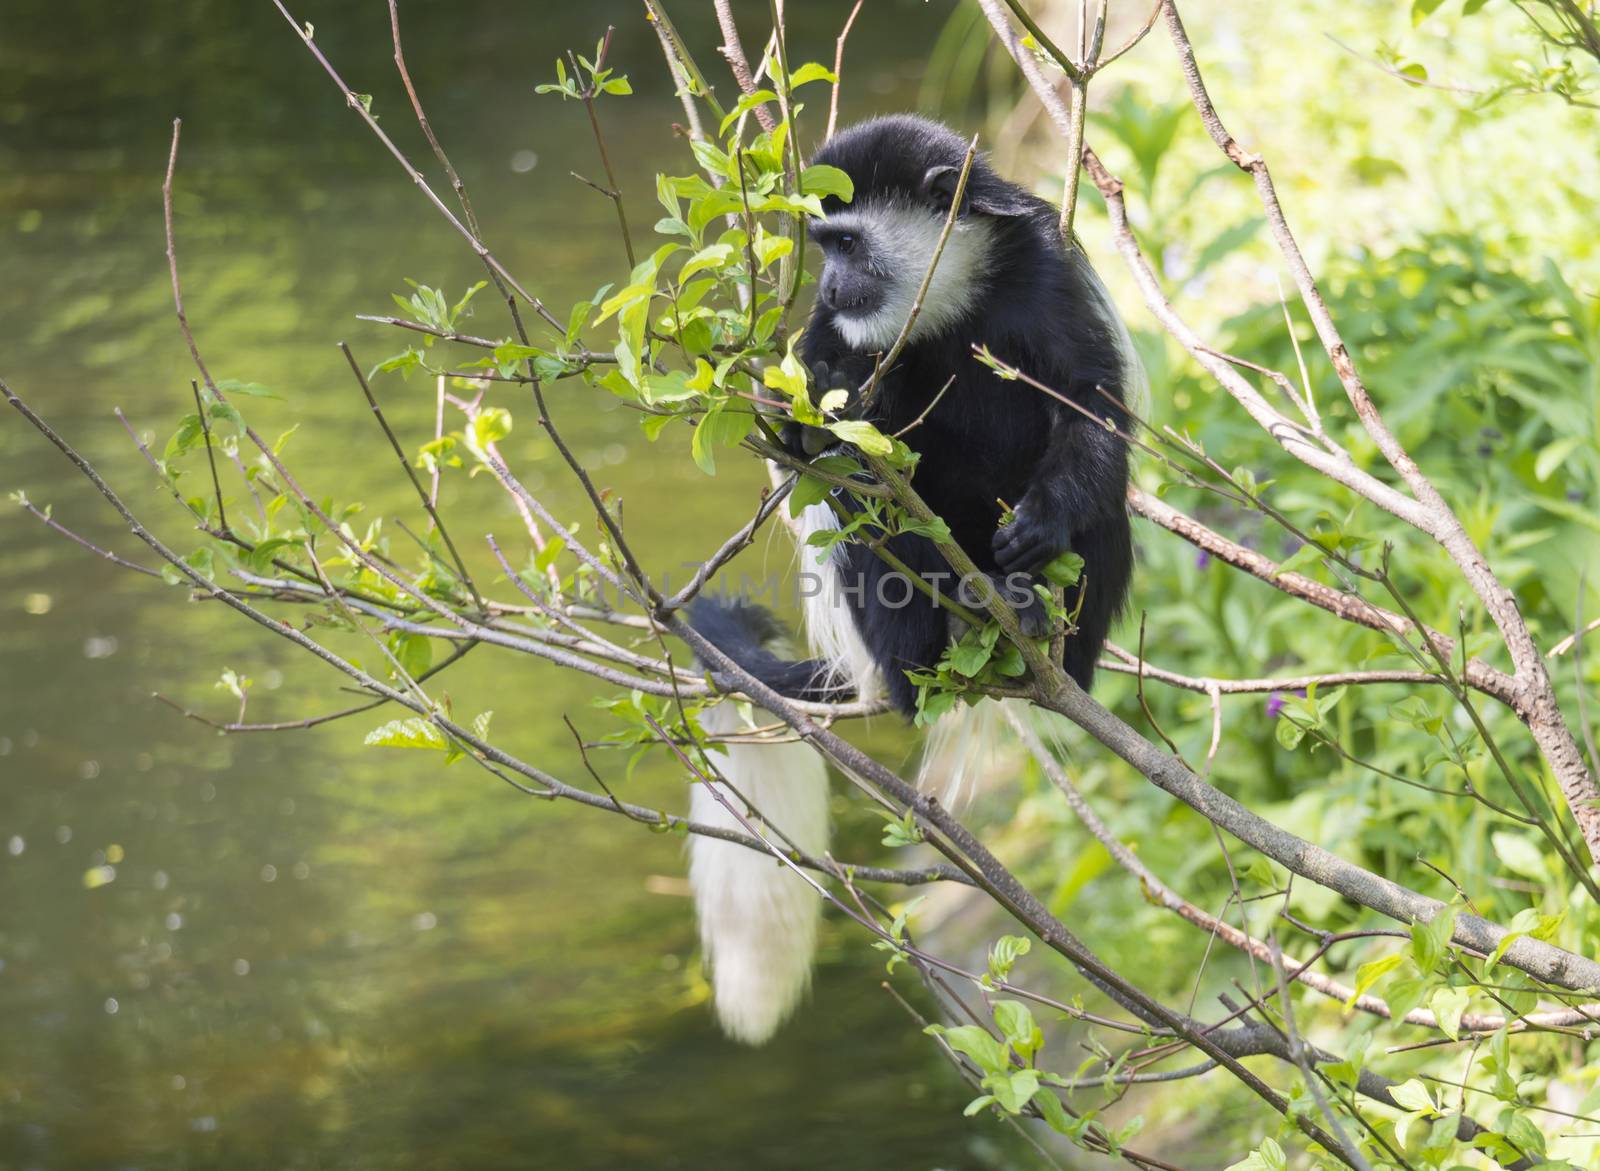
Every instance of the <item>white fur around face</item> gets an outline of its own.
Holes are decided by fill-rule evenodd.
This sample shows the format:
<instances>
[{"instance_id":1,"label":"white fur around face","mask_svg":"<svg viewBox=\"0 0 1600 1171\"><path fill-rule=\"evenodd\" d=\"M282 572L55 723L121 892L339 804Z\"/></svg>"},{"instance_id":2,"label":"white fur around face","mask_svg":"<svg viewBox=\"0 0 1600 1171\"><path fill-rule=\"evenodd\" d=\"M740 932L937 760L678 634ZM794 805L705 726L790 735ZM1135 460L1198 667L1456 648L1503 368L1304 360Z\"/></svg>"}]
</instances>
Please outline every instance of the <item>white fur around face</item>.
<instances>
[{"instance_id":1,"label":"white fur around face","mask_svg":"<svg viewBox=\"0 0 1600 1171\"><path fill-rule=\"evenodd\" d=\"M827 217L828 226L856 233L866 241L871 272L887 282L888 292L883 305L867 316L836 315L834 321L847 346L863 352L885 351L893 344L910 313L944 227L945 217L925 207L896 202L879 202L846 209ZM974 304L987 271L993 225L981 216L968 215L957 219L938 262L909 340L915 341L934 336L960 318Z\"/></svg>"}]
</instances>

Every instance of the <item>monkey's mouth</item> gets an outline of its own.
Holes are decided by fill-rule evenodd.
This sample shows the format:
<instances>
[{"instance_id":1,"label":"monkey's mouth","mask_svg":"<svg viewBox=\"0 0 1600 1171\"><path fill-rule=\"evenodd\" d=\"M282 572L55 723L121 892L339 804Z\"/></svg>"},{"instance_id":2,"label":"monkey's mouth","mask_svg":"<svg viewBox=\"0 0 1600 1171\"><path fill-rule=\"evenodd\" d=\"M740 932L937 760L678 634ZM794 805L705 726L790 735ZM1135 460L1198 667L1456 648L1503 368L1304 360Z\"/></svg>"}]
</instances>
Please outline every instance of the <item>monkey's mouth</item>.
<instances>
[{"instance_id":1,"label":"monkey's mouth","mask_svg":"<svg viewBox=\"0 0 1600 1171\"><path fill-rule=\"evenodd\" d=\"M882 309L885 298L880 294L876 294L870 291L866 291L856 294L835 294L827 299L827 307L838 316L859 320L873 316Z\"/></svg>"}]
</instances>

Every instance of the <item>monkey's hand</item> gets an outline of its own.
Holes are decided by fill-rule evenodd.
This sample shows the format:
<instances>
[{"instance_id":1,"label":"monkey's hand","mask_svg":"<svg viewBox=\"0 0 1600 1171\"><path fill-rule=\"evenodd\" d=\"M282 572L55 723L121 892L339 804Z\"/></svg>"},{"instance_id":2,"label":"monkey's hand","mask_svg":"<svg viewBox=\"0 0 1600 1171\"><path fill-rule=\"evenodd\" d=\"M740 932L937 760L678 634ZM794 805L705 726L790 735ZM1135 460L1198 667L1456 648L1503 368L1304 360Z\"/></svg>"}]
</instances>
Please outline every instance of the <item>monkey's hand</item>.
<instances>
[{"instance_id":1,"label":"monkey's hand","mask_svg":"<svg viewBox=\"0 0 1600 1171\"><path fill-rule=\"evenodd\" d=\"M798 423L791 419L783 424L779 430L781 445L791 455L799 459L808 461L814 458L828 447L840 441L832 433L820 428Z\"/></svg>"},{"instance_id":2,"label":"monkey's hand","mask_svg":"<svg viewBox=\"0 0 1600 1171\"><path fill-rule=\"evenodd\" d=\"M841 389L849 396L842 406L836 408L830 413L847 418L858 397L859 383L854 380L857 371L847 354L846 359L836 370L827 360L818 360L810 365L813 404L820 405L829 393ZM825 429L789 420L780 430L779 435L785 450L800 459L809 460L840 441L833 434Z\"/></svg>"},{"instance_id":3,"label":"monkey's hand","mask_svg":"<svg viewBox=\"0 0 1600 1171\"><path fill-rule=\"evenodd\" d=\"M1056 509L1030 495L1017 506L1010 522L998 528L992 539L992 548L998 567L1006 573L1036 573L1056 557L1070 550L1070 531L1065 517Z\"/></svg>"}]
</instances>

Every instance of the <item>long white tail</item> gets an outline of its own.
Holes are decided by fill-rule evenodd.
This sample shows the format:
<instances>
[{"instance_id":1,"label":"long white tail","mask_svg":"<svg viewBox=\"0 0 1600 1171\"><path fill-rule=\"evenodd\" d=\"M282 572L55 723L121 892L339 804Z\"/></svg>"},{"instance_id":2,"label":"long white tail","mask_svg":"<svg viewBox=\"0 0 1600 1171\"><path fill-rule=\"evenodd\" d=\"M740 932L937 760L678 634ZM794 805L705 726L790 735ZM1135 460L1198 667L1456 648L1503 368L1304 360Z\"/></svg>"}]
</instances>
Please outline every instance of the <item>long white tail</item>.
<instances>
[{"instance_id":1,"label":"long white tail","mask_svg":"<svg viewBox=\"0 0 1600 1171\"><path fill-rule=\"evenodd\" d=\"M821 907L821 897L782 860L738 844L696 834L690 842L690 872L703 950L711 968L716 1015L727 1035L752 1046L766 1041L792 1012L808 987ZM710 754L728 785L695 784L691 788L690 816L694 821L747 833L736 812L782 850L786 838L808 854L819 855L827 849L829 832L827 771L822 758L802 741L772 745L729 744ZM702 728L716 735L735 731L743 724L734 703L722 702L702 716ZM757 709L756 720L771 722L773 718ZM746 814L751 805L759 815Z\"/></svg>"}]
</instances>

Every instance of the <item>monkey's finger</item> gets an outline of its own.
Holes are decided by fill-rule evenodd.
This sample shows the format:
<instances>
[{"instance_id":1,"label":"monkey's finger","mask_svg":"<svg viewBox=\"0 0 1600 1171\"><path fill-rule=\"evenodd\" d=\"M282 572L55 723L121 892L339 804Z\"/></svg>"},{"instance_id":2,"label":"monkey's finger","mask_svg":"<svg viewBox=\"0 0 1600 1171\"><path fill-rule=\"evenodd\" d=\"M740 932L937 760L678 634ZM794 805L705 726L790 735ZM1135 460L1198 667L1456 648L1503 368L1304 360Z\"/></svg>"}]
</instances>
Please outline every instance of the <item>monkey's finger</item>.
<instances>
[{"instance_id":1,"label":"monkey's finger","mask_svg":"<svg viewBox=\"0 0 1600 1171\"><path fill-rule=\"evenodd\" d=\"M1016 543L1020 535L1020 527L1014 522L1013 524L996 530L991 539L991 547L996 553L1010 545Z\"/></svg>"},{"instance_id":2,"label":"monkey's finger","mask_svg":"<svg viewBox=\"0 0 1600 1171\"><path fill-rule=\"evenodd\" d=\"M997 561L1007 573L1021 572L1026 573L1034 572L1046 562L1047 547L1037 542L1028 542L997 552Z\"/></svg>"},{"instance_id":3,"label":"monkey's finger","mask_svg":"<svg viewBox=\"0 0 1600 1171\"><path fill-rule=\"evenodd\" d=\"M1019 519L1010 525L996 531L990 545L997 555L1003 552L1011 552L1036 543L1039 539L1039 534L1035 527Z\"/></svg>"}]
</instances>

